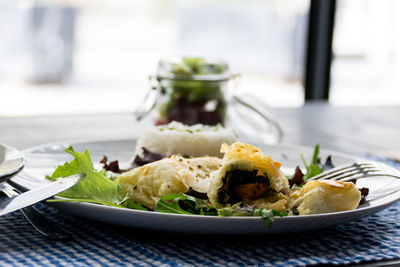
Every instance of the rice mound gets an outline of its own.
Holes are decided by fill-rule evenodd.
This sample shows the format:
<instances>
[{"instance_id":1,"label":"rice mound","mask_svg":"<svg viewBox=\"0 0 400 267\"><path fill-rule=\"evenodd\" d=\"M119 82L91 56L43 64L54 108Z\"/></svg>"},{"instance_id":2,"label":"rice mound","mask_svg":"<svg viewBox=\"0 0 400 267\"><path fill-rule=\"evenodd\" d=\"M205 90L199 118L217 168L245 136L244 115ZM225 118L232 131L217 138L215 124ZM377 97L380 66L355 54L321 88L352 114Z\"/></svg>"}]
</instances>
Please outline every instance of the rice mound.
<instances>
[{"instance_id":1,"label":"rice mound","mask_svg":"<svg viewBox=\"0 0 400 267\"><path fill-rule=\"evenodd\" d=\"M196 157L203 156L214 156L221 157L220 148L223 143L231 144L237 140L237 136L233 130L225 128L219 125L215 126L207 126L200 124L189 126L174 121L166 125L148 128L141 134L137 142L135 153L137 155L142 155L142 147L145 147L151 151L161 153L167 155L174 155L178 154Z\"/></svg>"}]
</instances>

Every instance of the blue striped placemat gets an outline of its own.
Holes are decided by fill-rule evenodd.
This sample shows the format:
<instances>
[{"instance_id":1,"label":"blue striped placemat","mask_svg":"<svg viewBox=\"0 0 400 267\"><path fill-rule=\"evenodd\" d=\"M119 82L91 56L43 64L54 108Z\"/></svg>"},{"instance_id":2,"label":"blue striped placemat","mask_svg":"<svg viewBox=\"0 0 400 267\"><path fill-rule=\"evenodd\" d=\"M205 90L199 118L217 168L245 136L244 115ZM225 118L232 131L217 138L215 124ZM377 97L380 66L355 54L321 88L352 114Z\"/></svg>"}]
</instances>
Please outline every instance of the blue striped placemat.
<instances>
[{"instance_id":1,"label":"blue striped placemat","mask_svg":"<svg viewBox=\"0 0 400 267\"><path fill-rule=\"evenodd\" d=\"M41 204L35 205L42 211L57 225L64 229L73 236L72 240L64 243L46 240L32 228L19 211L0 217L0 266L155 266L242 266L246 265L269 266L299 266L319 264L346 264L396 258L400 257L400 202L389 208L370 217L331 228L308 232L275 236L230 237L226 236L186 236L123 228L85 220L56 210ZM372 158L400 168L400 163L384 158Z\"/></svg>"}]
</instances>

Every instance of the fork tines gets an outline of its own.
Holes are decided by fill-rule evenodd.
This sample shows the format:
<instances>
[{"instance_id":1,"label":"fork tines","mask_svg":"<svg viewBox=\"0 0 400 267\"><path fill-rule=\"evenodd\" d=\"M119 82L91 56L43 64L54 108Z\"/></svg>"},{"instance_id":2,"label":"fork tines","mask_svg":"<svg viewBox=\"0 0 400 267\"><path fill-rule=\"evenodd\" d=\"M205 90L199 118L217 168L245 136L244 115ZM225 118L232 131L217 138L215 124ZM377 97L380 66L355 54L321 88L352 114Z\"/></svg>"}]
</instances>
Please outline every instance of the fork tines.
<instances>
[{"instance_id":1,"label":"fork tines","mask_svg":"<svg viewBox=\"0 0 400 267\"><path fill-rule=\"evenodd\" d=\"M356 162L351 164L340 166L324 172L321 174L313 177L307 180L315 180L319 179L334 180L339 180L348 181L361 178L366 177L374 176L374 173L379 172L379 169L373 164L368 162L364 163L358 163Z\"/></svg>"}]
</instances>

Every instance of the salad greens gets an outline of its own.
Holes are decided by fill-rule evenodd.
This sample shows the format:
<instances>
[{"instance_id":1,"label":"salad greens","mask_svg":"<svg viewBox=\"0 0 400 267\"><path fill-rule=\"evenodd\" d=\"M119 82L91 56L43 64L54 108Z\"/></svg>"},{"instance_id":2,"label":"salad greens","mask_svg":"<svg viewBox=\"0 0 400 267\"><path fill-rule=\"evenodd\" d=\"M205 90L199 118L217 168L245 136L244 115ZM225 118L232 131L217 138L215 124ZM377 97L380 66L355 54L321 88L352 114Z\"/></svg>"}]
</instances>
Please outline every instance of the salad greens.
<instances>
[{"instance_id":1,"label":"salad greens","mask_svg":"<svg viewBox=\"0 0 400 267\"><path fill-rule=\"evenodd\" d=\"M286 212L280 212L276 210L270 210L262 208L260 209L256 209L252 207L246 206L242 206L241 204L243 203L237 203L231 206L218 209L218 215L221 216L256 216L261 217L264 221L268 229L270 227L274 221L274 217L283 217L288 215L288 213Z\"/></svg>"},{"instance_id":2,"label":"salad greens","mask_svg":"<svg viewBox=\"0 0 400 267\"><path fill-rule=\"evenodd\" d=\"M140 210L148 211L148 209L144 207L140 204L128 199L125 203L124 202L126 208Z\"/></svg>"},{"instance_id":3,"label":"salad greens","mask_svg":"<svg viewBox=\"0 0 400 267\"><path fill-rule=\"evenodd\" d=\"M307 180L321 173L326 170L328 170L334 167L331 156L328 156L324 164L322 164L319 155L319 144L315 145L313 154L311 162L308 165L306 162L303 155L301 155L302 160L304 165L306 169L306 173L304 175L299 166L296 167L294 174L290 177L288 177L291 188L294 189L296 188L299 189L305 184Z\"/></svg>"},{"instance_id":4,"label":"salad greens","mask_svg":"<svg viewBox=\"0 0 400 267\"><path fill-rule=\"evenodd\" d=\"M213 207L208 204L208 201L198 198L181 193L177 194L173 194L162 196L160 200L157 202L156 206L155 211L169 213L187 214L196 215L209 215L214 216L218 215L217 210Z\"/></svg>"},{"instance_id":5,"label":"salad greens","mask_svg":"<svg viewBox=\"0 0 400 267\"><path fill-rule=\"evenodd\" d=\"M268 229L270 227L274 221L274 217L283 217L288 215L288 213L286 212L280 212L276 210L272 209L273 210L269 210L263 208L259 209L255 209L253 213L253 216L260 216L264 221Z\"/></svg>"},{"instance_id":6,"label":"salad greens","mask_svg":"<svg viewBox=\"0 0 400 267\"><path fill-rule=\"evenodd\" d=\"M314 146L314 151L311 163L308 166L302 154L301 157L304 165L305 166L307 171L303 178L305 180L306 180L319 174L323 172L323 170L321 166L320 167L319 152L319 146L318 144Z\"/></svg>"},{"instance_id":7,"label":"salad greens","mask_svg":"<svg viewBox=\"0 0 400 267\"><path fill-rule=\"evenodd\" d=\"M191 76L192 75L205 75L222 74L226 68L224 64L211 63L207 62L204 58L192 57L182 57L181 62L177 62L172 65L170 72L175 75Z\"/></svg>"},{"instance_id":8,"label":"salad greens","mask_svg":"<svg viewBox=\"0 0 400 267\"><path fill-rule=\"evenodd\" d=\"M272 224L274 220L273 217L280 216L278 217L287 216L287 212L281 212L274 210L268 210L263 208L259 209L255 209L249 206L242 206L241 202L230 206L219 209L217 209L209 205L207 200L201 199L181 193L179 194L173 194L164 196L158 201L156 206L155 211L169 213L186 214L193 215L203 215L227 217L232 216L254 216L261 217L264 221L268 229Z\"/></svg>"},{"instance_id":9,"label":"salad greens","mask_svg":"<svg viewBox=\"0 0 400 267\"><path fill-rule=\"evenodd\" d=\"M75 158L73 160L57 167L51 176L46 176L49 180L54 180L79 173L87 174L79 183L57 195L68 199L70 200L50 200L53 201L68 201L87 202L103 204L113 206L119 205L126 199L121 196L118 184L118 178L114 181L107 177L106 171L97 171L94 167L88 149L83 153L77 152L71 147L64 150Z\"/></svg>"}]
</instances>

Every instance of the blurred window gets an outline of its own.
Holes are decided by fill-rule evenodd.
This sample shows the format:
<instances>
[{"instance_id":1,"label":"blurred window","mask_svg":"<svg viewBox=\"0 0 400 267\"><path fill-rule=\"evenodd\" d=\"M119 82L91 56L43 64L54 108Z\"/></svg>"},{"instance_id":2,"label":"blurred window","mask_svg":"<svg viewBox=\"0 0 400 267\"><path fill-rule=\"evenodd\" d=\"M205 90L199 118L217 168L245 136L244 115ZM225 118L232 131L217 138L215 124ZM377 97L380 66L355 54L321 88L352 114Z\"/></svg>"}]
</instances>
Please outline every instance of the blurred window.
<instances>
[{"instance_id":1,"label":"blurred window","mask_svg":"<svg viewBox=\"0 0 400 267\"><path fill-rule=\"evenodd\" d=\"M149 87L148 76L156 71L158 59L176 55L216 57L225 60L243 74L238 91L254 93L272 106L301 106L304 101L302 79L309 1L241 0L226 1L206 0L135 0L114 0L84 1L73 0L43 1L0 1L0 58L0 84L2 99L8 100L0 106L0 116L72 113L131 112Z\"/></svg>"},{"instance_id":2,"label":"blurred window","mask_svg":"<svg viewBox=\"0 0 400 267\"><path fill-rule=\"evenodd\" d=\"M332 72L330 102L339 105L400 105L400 99L400 16L400 2L396 0L355 0L349 1L339 0L337 4L335 28L333 45L334 57L332 68Z\"/></svg>"}]
</instances>

